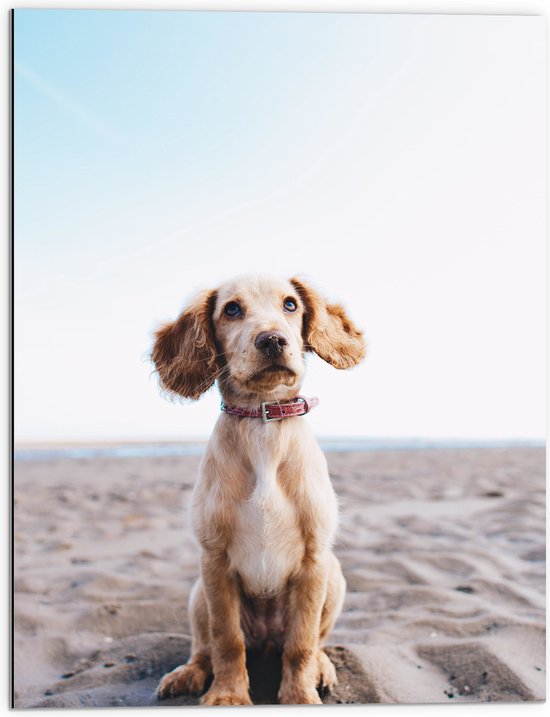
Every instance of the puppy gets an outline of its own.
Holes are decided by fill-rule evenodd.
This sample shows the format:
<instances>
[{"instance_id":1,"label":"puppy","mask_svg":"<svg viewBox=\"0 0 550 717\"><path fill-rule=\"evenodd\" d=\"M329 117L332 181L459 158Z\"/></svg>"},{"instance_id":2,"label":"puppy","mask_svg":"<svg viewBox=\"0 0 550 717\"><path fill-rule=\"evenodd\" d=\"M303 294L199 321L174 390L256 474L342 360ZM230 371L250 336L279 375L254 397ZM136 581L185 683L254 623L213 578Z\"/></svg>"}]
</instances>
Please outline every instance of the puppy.
<instances>
[{"instance_id":1,"label":"puppy","mask_svg":"<svg viewBox=\"0 0 550 717\"><path fill-rule=\"evenodd\" d=\"M201 693L211 675L214 681L200 702L206 705L251 705L244 650L270 646L282 651L282 677L278 698L282 704L321 704L317 688L330 689L336 684L335 669L322 647L342 607L346 584L332 547L337 524L337 507L324 456L302 414L312 409L317 401L297 396L304 376L304 354L310 350L338 369L351 368L365 357L364 338L340 305L328 303L300 279L284 280L263 276L244 276L202 293L172 322L158 329L152 355L163 388L170 393L196 400L217 381L222 398L222 409L204 456L192 501L193 527L201 547L200 576L191 592L189 609L192 628L192 651L189 661L163 677L156 692L160 698L187 693Z\"/></svg>"}]
</instances>

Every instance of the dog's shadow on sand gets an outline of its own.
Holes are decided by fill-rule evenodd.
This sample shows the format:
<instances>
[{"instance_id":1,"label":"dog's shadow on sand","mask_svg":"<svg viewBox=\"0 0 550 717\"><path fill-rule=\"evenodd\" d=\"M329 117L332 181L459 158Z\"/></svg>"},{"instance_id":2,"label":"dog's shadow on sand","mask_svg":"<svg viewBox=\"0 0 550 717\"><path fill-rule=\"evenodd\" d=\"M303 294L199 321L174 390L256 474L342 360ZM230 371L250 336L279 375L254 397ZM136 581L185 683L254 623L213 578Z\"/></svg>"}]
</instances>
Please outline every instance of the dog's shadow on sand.
<instances>
[{"instance_id":1,"label":"dog's shadow on sand","mask_svg":"<svg viewBox=\"0 0 550 717\"><path fill-rule=\"evenodd\" d=\"M356 657L343 646L328 647L326 651L336 668L338 677L338 686L331 692L325 691L319 694L324 704L364 704L374 702L380 702L380 698ZM278 704L278 692L280 687L282 672L282 664L281 655L276 652L269 652L262 654L255 652L247 652L247 667L250 683L250 694L253 704L258 705ZM201 698L180 697L162 701L158 704L172 705L198 704ZM206 689L210 686L208 682Z\"/></svg>"}]
</instances>

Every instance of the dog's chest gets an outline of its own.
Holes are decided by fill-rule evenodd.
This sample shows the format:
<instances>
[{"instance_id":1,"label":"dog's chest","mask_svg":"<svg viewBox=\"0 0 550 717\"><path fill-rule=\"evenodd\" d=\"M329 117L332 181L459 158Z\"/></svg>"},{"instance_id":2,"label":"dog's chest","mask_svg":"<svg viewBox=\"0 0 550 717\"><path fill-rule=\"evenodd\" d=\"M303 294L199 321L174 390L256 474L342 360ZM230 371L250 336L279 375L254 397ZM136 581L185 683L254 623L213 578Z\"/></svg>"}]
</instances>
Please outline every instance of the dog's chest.
<instances>
[{"instance_id":1,"label":"dog's chest","mask_svg":"<svg viewBox=\"0 0 550 717\"><path fill-rule=\"evenodd\" d=\"M274 595L284 588L289 576L295 571L303 556L304 547L295 507L284 493L277 481L275 469L268 469L259 472L254 490L248 499L240 502L237 507L231 543L228 552L232 568L238 572L243 582L246 592L251 595Z\"/></svg>"}]
</instances>

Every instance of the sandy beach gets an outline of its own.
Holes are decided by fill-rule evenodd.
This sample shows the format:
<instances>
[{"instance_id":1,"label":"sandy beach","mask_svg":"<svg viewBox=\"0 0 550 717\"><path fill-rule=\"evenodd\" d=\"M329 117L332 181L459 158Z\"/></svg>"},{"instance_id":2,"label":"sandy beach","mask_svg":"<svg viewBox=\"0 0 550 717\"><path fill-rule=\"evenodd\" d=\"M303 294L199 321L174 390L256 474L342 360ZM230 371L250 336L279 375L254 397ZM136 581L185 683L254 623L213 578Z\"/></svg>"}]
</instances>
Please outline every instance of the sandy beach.
<instances>
[{"instance_id":1,"label":"sandy beach","mask_svg":"<svg viewBox=\"0 0 550 717\"><path fill-rule=\"evenodd\" d=\"M545 509L544 449L528 447L347 452L328 452L329 469L341 504L341 527L336 548L348 584L344 609L329 640L329 653L338 668L339 684L335 692L322 698L327 703L420 703L537 701L545 699ZM157 702L153 692L161 675L187 659L190 645L187 598L198 571L198 551L191 534L187 510L200 456L59 458L15 462L15 704L17 708L197 704L195 697ZM274 657L271 662L249 664L255 703L275 703L280 665Z\"/></svg>"}]
</instances>

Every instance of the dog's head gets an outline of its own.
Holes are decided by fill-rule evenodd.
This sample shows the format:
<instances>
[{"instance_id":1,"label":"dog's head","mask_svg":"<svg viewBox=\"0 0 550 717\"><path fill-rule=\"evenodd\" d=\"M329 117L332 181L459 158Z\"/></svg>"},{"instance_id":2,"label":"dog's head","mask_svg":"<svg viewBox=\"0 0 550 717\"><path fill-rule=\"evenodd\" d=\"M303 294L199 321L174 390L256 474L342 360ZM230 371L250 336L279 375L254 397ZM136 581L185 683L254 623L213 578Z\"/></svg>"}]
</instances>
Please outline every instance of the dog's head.
<instances>
[{"instance_id":1,"label":"dog's head","mask_svg":"<svg viewBox=\"0 0 550 717\"><path fill-rule=\"evenodd\" d=\"M362 334L352 323L341 306L328 303L314 290L298 279L286 280L263 276L244 276L225 283L216 290L202 292L175 320L157 330L152 355L163 388L184 398L198 399L217 379L223 396L247 402L270 400L287 400L294 397L298 391L304 375L304 352L313 351L326 361L339 369L352 367L365 357L365 346Z\"/></svg>"}]
</instances>

